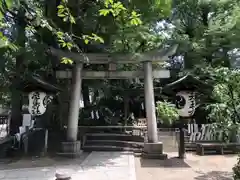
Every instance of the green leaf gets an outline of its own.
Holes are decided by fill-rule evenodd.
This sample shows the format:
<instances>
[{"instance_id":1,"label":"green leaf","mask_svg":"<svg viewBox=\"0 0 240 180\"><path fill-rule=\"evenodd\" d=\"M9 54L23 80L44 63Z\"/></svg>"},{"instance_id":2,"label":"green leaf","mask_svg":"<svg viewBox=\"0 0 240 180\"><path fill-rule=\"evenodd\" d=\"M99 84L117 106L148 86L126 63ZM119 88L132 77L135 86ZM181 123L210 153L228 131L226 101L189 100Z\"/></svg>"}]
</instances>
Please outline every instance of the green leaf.
<instances>
[{"instance_id":1,"label":"green leaf","mask_svg":"<svg viewBox=\"0 0 240 180\"><path fill-rule=\"evenodd\" d=\"M66 44L66 45L69 51L70 50L71 50L73 46L73 44L69 42Z\"/></svg>"},{"instance_id":2,"label":"green leaf","mask_svg":"<svg viewBox=\"0 0 240 180\"><path fill-rule=\"evenodd\" d=\"M65 17L67 16L63 13L58 13L58 17Z\"/></svg>"},{"instance_id":3,"label":"green leaf","mask_svg":"<svg viewBox=\"0 0 240 180\"><path fill-rule=\"evenodd\" d=\"M135 18L130 20L130 24L133 25L137 26L142 24L142 22L139 18Z\"/></svg>"},{"instance_id":4,"label":"green leaf","mask_svg":"<svg viewBox=\"0 0 240 180\"><path fill-rule=\"evenodd\" d=\"M137 25L137 21L134 19L133 18L130 22L131 25Z\"/></svg>"},{"instance_id":5,"label":"green leaf","mask_svg":"<svg viewBox=\"0 0 240 180\"><path fill-rule=\"evenodd\" d=\"M137 16L137 15L136 11L132 11L131 15L132 13L132 16Z\"/></svg>"},{"instance_id":6,"label":"green leaf","mask_svg":"<svg viewBox=\"0 0 240 180\"><path fill-rule=\"evenodd\" d=\"M67 16L63 18L63 21L66 22L68 21L68 16Z\"/></svg>"},{"instance_id":7,"label":"green leaf","mask_svg":"<svg viewBox=\"0 0 240 180\"><path fill-rule=\"evenodd\" d=\"M16 52L19 48L17 47L19 46L14 45L16 44L10 43L9 46L10 49Z\"/></svg>"},{"instance_id":8,"label":"green leaf","mask_svg":"<svg viewBox=\"0 0 240 180\"><path fill-rule=\"evenodd\" d=\"M100 43L104 43L104 42L103 38L99 37L99 39L98 39Z\"/></svg>"},{"instance_id":9,"label":"green leaf","mask_svg":"<svg viewBox=\"0 0 240 180\"><path fill-rule=\"evenodd\" d=\"M99 41L100 43L104 43L103 37L102 39L100 36L99 36L93 33L92 34L93 37L91 38L96 41Z\"/></svg>"},{"instance_id":10,"label":"green leaf","mask_svg":"<svg viewBox=\"0 0 240 180\"><path fill-rule=\"evenodd\" d=\"M0 9L0 22L4 17L4 16L1 11Z\"/></svg>"},{"instance_id":11,"label":"green leaf","mask_svg":"<svg viewBox=\"0 0 240 180\"><path fill-rule=\"evenodd\" d=\"M73 64L73 62L70 58L64 57L61 59L61 63L66 64Z\"/></svg>"},{"instance_id":12,"label":"green leaf","mask_svg":"<svg viewBox=\"0 0 240 180\"><path fill-rule=\"evenodd\" d=\"M131 13L131 17L134 18L140 17L140 13L139 15L136 11L132 11Z\"/></svg>"},{"instance_id":13,"label":"green leaf","mask_svg":"<svg viewBox=\"0 0 240 180\"><path fill-rule=\"evenodd\" d=\"M58 9L58 14L62 14L65 10L66 9Z\"/></svg>"},{"instance_id":14,"label":"green leaf","mask_svg":"<svg viewBox=\"0 0 240 180\"><path fill-rule=\"evenodd\" d=\"M63 38L64 33L60 31L59 31L56 33L58 38Z\"/></svg>"},{"instance_id":15,"label":"green leaf","mask_svg":"<svg viewBox=\"0 0 240 180\"><path fill-rule=\"evenodd\" d=\"M58 42L60 43L64 43L63 39L59 39Z\"/></svg>"},{"instance_id":16,"label":"green leaf","mask_svg":"<svg viewBox=\"0 0 240 180\"><path fill-rule=\"evenodd\" d=\"M88 39L84 39L84 42L85 44L89 44L89 40Z\"/></svg>"},{"instance_id":17,"label":"green leaf","mask_svg":"<svg viewBox=\"0 0 240 180\"><path fill-rule=\"evenodd\" d=\"M105 3L105 7L109 7L108 6L113 4L114 1L112 0L105 0L104 5Z\"/></svg>"},{"instance_id":18,"label":"green leaf","mask_svg":"<svg viewBox=\"0 0 240 180\"><path fill-rule=\"evenodd\" d=\"M171 124L175 121L178 120L179 114L178 116L178 111L174 104L172 104L168 102L164 101L165 102L157 102L157 104L156 111L158 116L162 122L167 124Z\"/></svg>"},{"instance_id":19,"label":"green leaf","mask_svg":"<svg viewBox=\"0 0 240 180\"><path fill-rule=\"evenodd\" d=\"M71 15L70 16L70 21L72 24L76 24L75 18Z\"/></svg>"},{"instance_id":20,"label":"green leaf","mask_svg":"<svg viewBox=\"0 0 240 180\"><path fill-rule=\"evenodd\" d=\"M13 6L13 0L5 0L8 10L9 9Z\"/></svg>"},{"instance_id":21,"label":"green leaf","mask_svg":"<svg viewBox=\"0 0 240 180\"><path fill-rule=\"evenodd\" d=\"M63 9L66 8L62 5L58 5L57 8L59 9Z\"/></svg>"},{"instance_id":22,"label":"green leaf","mask_svg":"<svg viewBox=\"0 0 240 180\"><path fill-rule=\"evenodd\" d=\"M111 12L107 9L100 9L99 11L99 15L102 16L106 16Z\"/></svg>"},{"instance_id":23,"label":"green leaf","mask_svg":"<svg viewBox=\"0 0 240 180\"><path fill-rule=\"evenodd\" d=\"M8 46L9 45L7 40L6 42L5 40L1 38L0 41L0 48L4 48Z\"/></svg>"}]
</instances>

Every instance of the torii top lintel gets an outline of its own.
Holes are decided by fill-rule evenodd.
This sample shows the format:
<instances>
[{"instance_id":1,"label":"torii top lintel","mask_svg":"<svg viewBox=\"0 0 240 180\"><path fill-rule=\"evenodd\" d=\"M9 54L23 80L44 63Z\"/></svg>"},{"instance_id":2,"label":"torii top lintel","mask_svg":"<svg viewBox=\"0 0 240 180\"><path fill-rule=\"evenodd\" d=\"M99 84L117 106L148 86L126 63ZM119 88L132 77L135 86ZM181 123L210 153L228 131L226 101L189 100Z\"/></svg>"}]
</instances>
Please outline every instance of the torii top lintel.
<instances>
[{"instance_id":1,"label":"torii top lintel","mask_svg":"<svg viewBox=\"0 0 240 180\"><path fill-rule=\"evenodd\" d=\"M115 53L111 54L103 53L80 53L68 52L63 50L57 49L50 47L50 53L55 56L59 58L66 57L71 59L76 62L80 63L95 64L105 64L114 63L118 64L135 63L139 63L147 61L158 62L167 61L171 55L172 56L176 51L178 47L178 45L174 45L166 49L154 50L145 53L129 54L123 54Z\"/></svg>"}]
</instances>

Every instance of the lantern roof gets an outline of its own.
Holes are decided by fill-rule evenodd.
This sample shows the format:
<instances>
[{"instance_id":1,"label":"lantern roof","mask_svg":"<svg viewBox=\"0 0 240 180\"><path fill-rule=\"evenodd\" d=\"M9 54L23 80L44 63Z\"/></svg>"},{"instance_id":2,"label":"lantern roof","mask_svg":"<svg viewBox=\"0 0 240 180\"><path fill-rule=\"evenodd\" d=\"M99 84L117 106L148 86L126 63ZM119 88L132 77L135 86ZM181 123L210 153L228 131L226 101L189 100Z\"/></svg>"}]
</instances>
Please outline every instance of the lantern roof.
<instances>
[{"instance_id":1,"label":"lantern roof","mask_svg":"<svg viewBox=\"0 0 240 180\"><path fill-rule=\"evenodd\" d=\"M21 84L21 90L24 92L41 91L48 93L57 93L59 91L63 91L60 88L44 80L38 75L35 74L35 75L28 76Z\"/></svg>"},{"instance_id":2,"label":"lantern roof","mask_svg":"<svg viewBox=\"0 0 240 180\"><path fill-rule=\"evenodd\" d=\"M177 93L178 92L186 90L191 91L196 91L202 93L211 92L213 87L213 86L210 85L196 78L189 74L188 74L175 81L164 86L162 90L163 93L169 95L173 95Z\"/></svg>"}]
</instances>

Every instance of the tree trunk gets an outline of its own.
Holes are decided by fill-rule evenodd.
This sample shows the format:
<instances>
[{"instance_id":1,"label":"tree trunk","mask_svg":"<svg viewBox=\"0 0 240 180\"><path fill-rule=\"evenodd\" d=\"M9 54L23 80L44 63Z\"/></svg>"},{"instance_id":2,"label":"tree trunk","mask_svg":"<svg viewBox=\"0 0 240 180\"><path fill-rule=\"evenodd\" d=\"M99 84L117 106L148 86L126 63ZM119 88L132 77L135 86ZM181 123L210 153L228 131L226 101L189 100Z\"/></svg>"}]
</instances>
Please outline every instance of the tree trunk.
<instances>
[{"instance_id":1,"label":"tree trunk","mask_svg":"<svg viewBox=\"0 0 240 180\"><path fill-rule=\"evenodd\" d=\"M206 37L206 42L205 44L206 50L205 54L206 52L205 58L207 62L207 63L212 64L212 48L211 50L212 44L212 36L211 38L208 34ZM209 25L208 18L210 10L208 5L203 5L202 10L202 22L206 29L208 29Z\"/></svg>"},{"instance_id":2,"label":"tree trunk","mask_svg":"<svg viewBox=\"0 0 240 180\"><path fill-rule=\"evenodd\" d=\"M17 29L17 34L18 32L17 39L17 44L18 44L20 48L19 53L16 58L15 73L14 78L12 82L11 93L11 115L10 130L10 134L12 135L18 132L19 132L19 128L22 124L22 117L21 113L22 105L22 92L18 89L20 81L21 81L22 74L24 73L24 68L23 64L24 60L25 40L25 31L26 23L24 19L25 15L25 10L21 8L18 12L16 19Z\"/></svg>"}]
</instances>

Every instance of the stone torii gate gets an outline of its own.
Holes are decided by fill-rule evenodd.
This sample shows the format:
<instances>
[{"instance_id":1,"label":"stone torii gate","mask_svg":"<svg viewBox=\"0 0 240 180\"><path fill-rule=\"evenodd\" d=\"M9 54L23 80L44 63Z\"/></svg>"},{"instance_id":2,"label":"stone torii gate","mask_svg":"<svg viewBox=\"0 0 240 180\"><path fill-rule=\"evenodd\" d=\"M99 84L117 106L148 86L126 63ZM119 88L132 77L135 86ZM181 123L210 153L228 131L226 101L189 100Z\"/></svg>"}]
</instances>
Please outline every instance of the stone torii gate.
<instances>
[{"instance_id":1,"label":"stone torii gate","mask_svg":"<svg viewBox=\"0 0 240 180\"><path fill-rule=\"evenodd\" d=\"M161 62L165 61L169 59L168 57L173 55L175 53L178 46L175 45L167 49L156 50L149 52L137 55L127 54L106 54L102 53L98 54L95 53L91 54L83 54L68 52L52 48L50 48L51 53L59 58L66 57L72 59L76 63L72 71L57 71L56 76L61 79L67 78L72 78L72 89L69 113L67 132L67 141L62 144L66 147L63 147L64 154L65 153L74 155L80 152L80 143L77 139L78 130L79 104L81 93L81 89L82 79L123 79L144 78L144 86L145 102L147 121L147 132L148 142L144 144L143 157L158 158L163 158L167 157L163 153L162 143L158 141L157 128L156 114L155 109L154 90L153 85L153 78L170 78L170 70L153 70L152 66L152 62ZM144 69L143 71L116 71L112 70L108 71L84 71L82 67L84 63L91 64L136 64L143 63Z\"/></svg>"}]
</instances>

